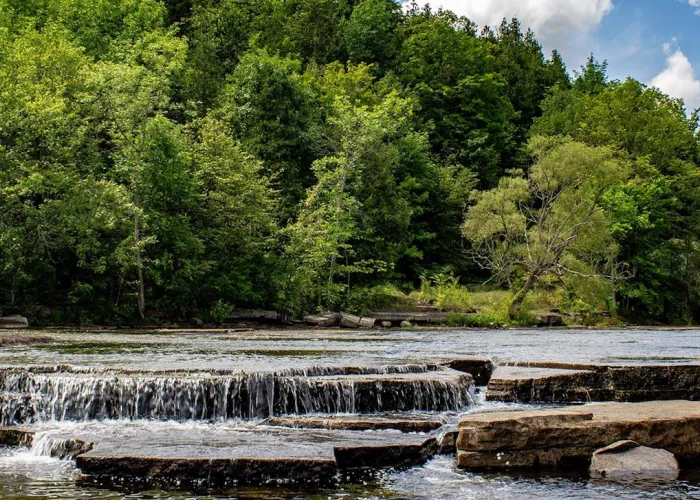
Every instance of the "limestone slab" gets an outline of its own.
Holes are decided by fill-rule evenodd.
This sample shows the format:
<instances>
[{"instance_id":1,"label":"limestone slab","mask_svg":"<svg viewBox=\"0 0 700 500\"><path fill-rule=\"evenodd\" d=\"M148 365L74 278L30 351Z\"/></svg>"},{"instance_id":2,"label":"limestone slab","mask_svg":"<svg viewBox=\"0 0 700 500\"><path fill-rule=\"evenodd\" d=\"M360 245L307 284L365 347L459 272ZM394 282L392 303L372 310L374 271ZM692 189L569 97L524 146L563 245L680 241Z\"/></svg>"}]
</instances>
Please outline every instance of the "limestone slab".
<instances>
[{"instance_id":1,"label":"limestone slab","mask_svg":"<svg viewBox=\"0 0 700 500\"><path fill-rule=\"evenodd\" d=\"M664 449L674 454L683 463L697 463L700 456L700 402L680 401L660 401L640 403L609 403L593 404L556 410L503 412L469 415L460 419L457 449L462 453L458 459L460 466L470 468L524 468L551 467L560 468L568 464L589 464L592 451L621 440L632 440L644 446Z\"/></svg>"}]
</instances>

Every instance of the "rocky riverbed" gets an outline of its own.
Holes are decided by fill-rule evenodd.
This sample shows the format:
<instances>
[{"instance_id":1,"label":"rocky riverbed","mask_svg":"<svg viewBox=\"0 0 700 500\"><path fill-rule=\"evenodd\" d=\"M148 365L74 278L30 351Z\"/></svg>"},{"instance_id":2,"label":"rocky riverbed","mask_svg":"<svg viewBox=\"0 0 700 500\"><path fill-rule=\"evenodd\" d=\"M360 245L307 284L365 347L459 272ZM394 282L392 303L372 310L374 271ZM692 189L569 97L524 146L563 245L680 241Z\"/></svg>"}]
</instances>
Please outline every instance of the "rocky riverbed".
<instances>
[{"instance_id":1,"label":"rocky riverbed","mask_svg":"<svg viewBox=\"0 0 700 500\"><path fill-rule=\"evenodd\" d=\"M698 491L694 477L699 453L693 437L700 429L700 410L692 400L698 396L700 334L696 331L543 331L292 331L152 334L145 332L29 332L11 335L41 335L41 344L11 343L0 349L0 446L0 498L14 498L27 491L40 498L106 498L145 489L199 493L245 498L527 498L536 495L545 498L635 498L640 486L588 480L587 468L594 450L630 438L640 445L668 449L681 463L681 479L642 485L648 498L669 498ZM618 403L614 401L652 401L640 403Z\"/></svg>"}]
</instances>

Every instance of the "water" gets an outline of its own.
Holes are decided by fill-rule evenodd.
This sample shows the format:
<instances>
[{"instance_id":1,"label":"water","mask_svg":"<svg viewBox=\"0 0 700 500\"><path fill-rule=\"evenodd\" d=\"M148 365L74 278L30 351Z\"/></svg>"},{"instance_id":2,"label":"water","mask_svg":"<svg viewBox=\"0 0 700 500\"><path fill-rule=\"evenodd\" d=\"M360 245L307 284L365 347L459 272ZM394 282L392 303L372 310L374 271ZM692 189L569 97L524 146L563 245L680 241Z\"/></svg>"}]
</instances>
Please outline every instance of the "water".
<instances>
[{"instance_id":1,"label":"water","mask_svg":"<svg viewBox=\"0 0 700 500\"><path fill-rule=\"evenodd\" d=\"M421 467L382 471L357 484L341 484L336 487L284 486L208 490L205 485L185 491L140 490L145 487L116 481L100 489L84 481L71 458L85 442L95 442L95 450L104 453L136 453L145 449L158 456L192 456L229 457L252 450L260 457L274 457L291 449L297 456L319 457L329 453L328 442L375 442L425 439L419 435L387 431L338 431L276 428L263 425L260 420L270 415L398 412L413 415L426 411L453 426L460 413L521 408L516 405L486 403L462 374L436 365L447 358L485 356L500 361L547 361L589 363L692 363L700 361L700 331L554 331L532 330L496 331L315 331L293 332L285 330L230 334L144 334L140 332L54 332L50 343L32 346L13 346L0 349L0 417L4 423L18 420L38 432L31 449L0 448L0 499L54 498L89 499L141 498L182 500L215 498L266 499L477 499L700 498L700 479L690 470L678 481L660 484L619 484L593 481L580 477L474 474L455 469L453 457L437 456Z\"/></svg>"}]
</instances>

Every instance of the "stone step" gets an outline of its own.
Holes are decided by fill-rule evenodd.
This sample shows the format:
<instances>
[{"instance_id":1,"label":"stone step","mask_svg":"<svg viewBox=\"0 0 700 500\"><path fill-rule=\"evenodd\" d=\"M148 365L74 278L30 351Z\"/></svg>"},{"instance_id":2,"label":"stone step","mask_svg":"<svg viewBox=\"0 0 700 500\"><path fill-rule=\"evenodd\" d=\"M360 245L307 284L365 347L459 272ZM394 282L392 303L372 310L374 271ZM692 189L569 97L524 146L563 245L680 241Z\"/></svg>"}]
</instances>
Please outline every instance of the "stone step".
<instances>
[{"instance_id":1,"label":"stone step","mask_svg":"<svg viewBox=\"0 0 700 500\"><path fill-rule=\"evenodd\" d=\"M259 373L227 375L195 374L142 374L54 372L40 373L12 370L0 373L0 389L5 388L5 393L0 395L0 414L4 424L20 424L40 421L130 419L183 420L222 420L234 418L253 419L284 415L399 412L412 411L459 411L473 405L474 384L471 375L435 365L434 370L414 365L387 367L384 373L343 374L346 370L329 370L327 375L311 370L314 375Z\"/></svg>"},{"instance_id":2,"label":"stone step","mask_svg":"<svg viewBox=\"0 0 700 500\"><path fill-rule=\"evenodd\" d=\"M161 429L154 425L145 436L132 435L128 430L118 437L96 438L93 450L76 457L77 466L85 476L84 480L94 484L146 485L150 487L195 486L199 488L224 487L245 484L305 484L326 485L346 480L355 471L364 471L392 467L410 466L424 463L438 451L438 444L435 438L426 435L404 434L387 431L364 432L274 428L268 427L207 431L202 428L177 430L168 425Z\"/></svg>"},{"instance_id":3,"label":"stone step","mask_svg":"<svg viewBox=\"0 0 700 500\"><path fill-rule=\"evenodd\" d=\"M534 403L580 403L598 401L632 402L666 400L700 400L700 364L674 365L641 365L635 366L562 364L564 363L539 363L517 364L500 366L493 372L488 384L487 401Z\"/></svg>"},{"instance_id":4,"label":"stone step","mask_svg":"<svg viewBox=\"0 0 700 500\"><path fill-rule=\"evenodd\" d=\"M659 401L640 403L605 403L576 406L553 410L500 412L468 415L460 419L457 443L459 467L472 470L491 469L529 469L548 468L584 470L588 468L593 451L621 440L632 440L644 446L665 449L675 454L680 462L698 464L700 459L700 441L696 438L700 430L700 402L680 401Z\"/></svg>"}]
</instances>

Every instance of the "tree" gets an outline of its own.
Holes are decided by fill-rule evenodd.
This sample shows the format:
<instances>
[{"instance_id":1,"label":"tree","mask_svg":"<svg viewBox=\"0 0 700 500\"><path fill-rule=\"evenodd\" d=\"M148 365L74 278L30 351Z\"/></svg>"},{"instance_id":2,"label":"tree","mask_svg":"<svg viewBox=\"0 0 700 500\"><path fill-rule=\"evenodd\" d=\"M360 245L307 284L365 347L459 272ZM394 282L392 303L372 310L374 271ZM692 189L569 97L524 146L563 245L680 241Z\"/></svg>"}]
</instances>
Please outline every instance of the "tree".
<instances>
[{"instance_id":1,"label":"tree","mask_svg":"<svg viewBox=\"0 0 700 500\"><path fill-rule=\"evenodd\" d=\"M442 164L456 164L477 173L483 186L493 186L502 173L505 159L514 155L513 125L516 115L507 94L507 86L502 76L492 70L494 62L487 42L476 36L475 25L465 18L460 18L448 11L434 13L427 7L423 10L412 10L403 26L402 35L404 39L397 63L397 75L420 99L419 117L428 131L433 152Z\"/></svg>"},{"instance_id":2,"label":"tree","mask_svg":"<svg viewBox=\"0 0 700 500\"><path fill-rule=\"evenodd\" d=\"M377 157L388 158L394 142L411 114L411 103L392 92L375 107L355 106L344 96L337 97L334 104L334 113L329 118L330 131L328 140L329 154L314 162L313 167L317 182L309 191L300 211L298 219L288 230L290 241L287 251L291 259L295 288L308 300L316 300L319 307L337 305L343 292L348 289L352 273L367 273L386 268L387 262L374 258L357 260L352 244L367 235L368 228L362 221L363 206L358 197L363 180L370 165L374 165ZM345 281L336 282L339 274Z\"/></svg>"},{"instance_id":3,"label":"tree","mask_svg":"<svg viewBox=\"0 0 700 500\"><path fill-rule=\"evenodd\" d=\"M698 313L696 303L689 299L696 292L690 291L693 281L687 278L687 263L696 260L696 217L699 200L697 194L698 150L697 123L687 117L683 102L669 97L632 79L622 83L614 82L595 94L576 89L557 88L543 105L544 115L535 121L532 134L569 136L592 146L611 146L626 154L634 164L634 174L630 181L617 189L614 196L610 196L606 207L615 224L615 236L621 248L620 259L627 264L632 277L621 283L619 296L622 313L629 316L648 317L676 323L689 323ZM592 68L599 75L591 80L601 82L600 68Z\"/></svg>"},{"instance_id":4,"label":"tree","mask_svg":"<svg viewBox=\"0 0 700 500\"><path fill-rule=\"evenodd\" d=\"M222 95L218 114L230 124L234 137L241 141L244 148L262 160L265 174L270 177L273 187L280 192L280 220L289 221L295 214L298 204L312 180L311 165L315 158L314 147L314 128L319 119L316 97L300 73L301 67L298 61L269 54L266 49L252 49L241 60Z\"/></svg>"},{"instance_id":5,"label":"tree","mask_svg":"<svg viewBox=\"0 0 700 500\"><path fill-rule=\"evenodd\" d=\"M197 186L196 205L192 211L192 224L196 235L203 247L201 258L197 262L198 273L195 300L198 306L211 306L219 301L239 305L259 306L269 304L273 278L277 278L275 257L277 229L274 219L274 194L269 185L269 180L263 175L261 162L242 149L229 134L226 124L210 116L193 124L194 177Z\"/></svg>"},{"instance_id":6,"label":"tree","mask_svg":"<svg viewBox=\"0 0 700 500\"><path fill-rule=\"evenodd\" d=\"M465 237L473 243L473 256L477 263L490 271L515 292L510 307L510 316L516 317L526 296L542 278L553 276L564 282L569 275L594 279L608 279L614 275L611 266L617 251L602 204L605 193L628 178L628 168L609 148L593 148L569 139L555 139L538 137L533 139L530 145L531 152L537 160L527 177L504 177L498 187L488 191L474 193L475 204L469 208L463 229Z\"/></svg>"},{"instance_id":7,"label":"tree","mask_svg":"<svg viewBox=\"0 0 700 500\"><path fill-rule=\"evenodd\" d=\"M364 0L355 6L349 20L344 26L343 39L350 60L356 63L362 62L371 63L376 63L382 68L386 69L398 49L398 38L397 31L401 16L400 6L392 0Z\"/></svg>"}]
</instances>

